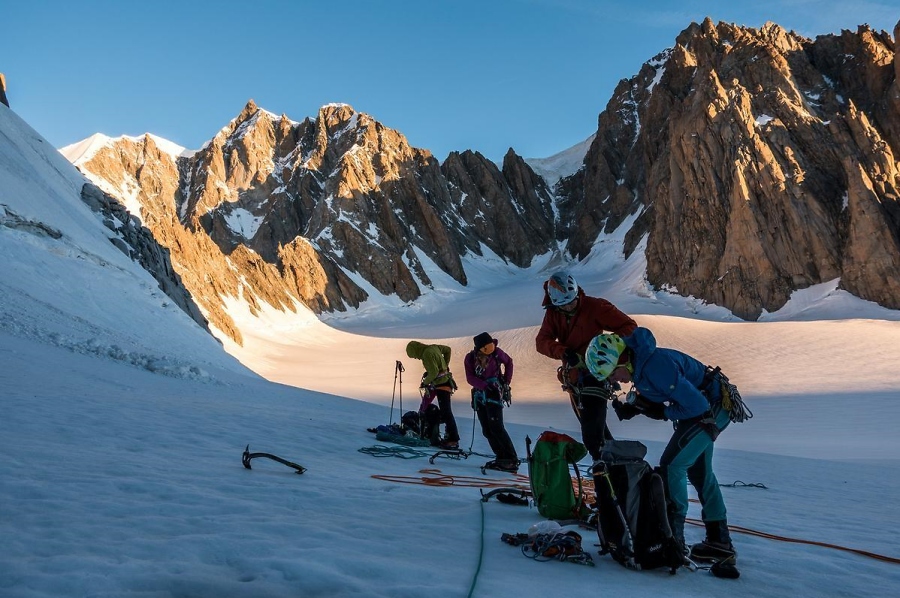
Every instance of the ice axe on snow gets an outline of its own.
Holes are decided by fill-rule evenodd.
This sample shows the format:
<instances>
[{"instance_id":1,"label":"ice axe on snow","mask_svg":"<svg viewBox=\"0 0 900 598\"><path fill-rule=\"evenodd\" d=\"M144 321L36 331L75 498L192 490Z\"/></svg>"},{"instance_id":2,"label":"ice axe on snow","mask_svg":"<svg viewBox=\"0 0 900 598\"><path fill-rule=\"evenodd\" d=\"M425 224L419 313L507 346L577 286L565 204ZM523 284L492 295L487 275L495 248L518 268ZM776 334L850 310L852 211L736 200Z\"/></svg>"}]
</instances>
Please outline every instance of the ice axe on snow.
<instances>
[{"instance_id":1,"label":"ice axe on snow","mask_svg":"<svg viewBox=\"0 0 900 598\"><path fill-rule=\"evenodd\" d=\"M269 453L261 452L250 453L248 444L242 455L242 463L245 468L251 469L251 459L259 457L267 458L278 462L295 469L297 474L303 474L307 469L300 465L284 459Z\"/></svg>"}]
</instances>

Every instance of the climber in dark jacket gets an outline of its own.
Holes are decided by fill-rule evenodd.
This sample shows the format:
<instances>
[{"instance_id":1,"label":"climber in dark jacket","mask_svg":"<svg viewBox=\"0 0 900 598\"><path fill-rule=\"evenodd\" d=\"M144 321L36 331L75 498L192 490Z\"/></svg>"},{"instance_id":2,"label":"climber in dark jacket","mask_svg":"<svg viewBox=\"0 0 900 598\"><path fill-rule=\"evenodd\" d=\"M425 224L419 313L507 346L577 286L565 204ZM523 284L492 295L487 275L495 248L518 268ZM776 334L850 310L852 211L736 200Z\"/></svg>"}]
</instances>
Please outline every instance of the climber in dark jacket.
<instances>
[{"instance_id":1,"label":"climber in dark jacket","mask_svg":"<svg viewBox=\"0 0 900 598\"><path fill-rule=\"evenodd\" d=\"M580 423L583 441L593 459L599 459L604 441L613 438L606 425L607 403L612 397L612 388L608 382L597 380L585 366L584 357L588 345L595 336L607 330L626 337L637 326L636 322L605 299L587 296L570 273L562 271L554 273L544 284L545 293L543 303L545 311L542 324L536 338L536 349L541 354L563 362L558 371L558 378L569 396L572 407Z\"/></svg>"}]
</instances>

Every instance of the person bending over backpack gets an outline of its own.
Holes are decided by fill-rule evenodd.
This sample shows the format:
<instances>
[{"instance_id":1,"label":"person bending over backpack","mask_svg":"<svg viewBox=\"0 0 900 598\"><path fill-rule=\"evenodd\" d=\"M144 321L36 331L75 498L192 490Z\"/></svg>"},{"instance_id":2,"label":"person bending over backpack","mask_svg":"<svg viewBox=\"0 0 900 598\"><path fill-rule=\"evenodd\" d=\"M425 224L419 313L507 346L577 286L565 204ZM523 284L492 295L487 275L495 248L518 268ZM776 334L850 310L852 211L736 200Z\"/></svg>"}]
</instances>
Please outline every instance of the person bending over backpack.
<instances>
[{"instance_id":1,"label":"person bending over backpack","mask_svg":"<svg viewBox=\"0 0 900 598\"><path fill-rule=\"evenodd\" d=\"M420 415L424 414L425 410L436 397L440 414L440 422L445 425L445 435L440 445L444 449L458 449L459 435L456 421L451 408L451 395L457 387L449 368L449 364L451 356L451 347L437 344L427 345L417 341L410 341L406 348L407 355L411 358L422 360L425 369L420 388L423 394L423 399L419 409Z\"/></svg>"},{"instance_id":2,"label":"person bending over backpack","mask_svg":"<svg viewBox=\"0 0 900 598\"><path fill-rule=\"evenodd\" d=\"M731 422L730 412L723 407L723 376L691 356L673 349L657 348L655 336L647 329L639 326L629 337L622 338L614 334L599 335L592 340L587 352L587 365L595 377L618 383L632 383L633 402L612 402L619 420L628 420L639 413L656 420L673 420L675 430L660 458L660 470L666 486L673 534L684 548L684 529L688 508L687 481L696 489L702 508L702 517L706 530L706 540L691 547L690 557L699 560L717 560L736 557L727 524L726 507L712 465L715 439ZM731 386L733 395L740 399L736 389Z\"/></svg>"},{"instance_id":3,"label":"person bending over backpack","mask_svg":"<svg viewBox=\"0 0 900 598\"><path fill-rule=\"evenodd\" d=\"M485 466L507 472L518 472L519 462L515 448L504 426L503 417L504 402L511 401L509 386L512 380L513 370L513 362L510 356L498 347L498 341L485 331L473 338L475 348L465 356L464 363L467 381L472 387L472 400L483 434L495 455L495 460Z\"/></svg>"},{"instance_id":4,"label":"person bending over backpack","mask_svg":"<svg viewBox=\"0 0 900 598\"><path fill-rule=\"evenodd\" d=\"M603 443L612 437L606 424L607 401L613 397L611 385L605 381L597 380L585 366L584 357L588 345L596 335L608 331L624 336L630 334L637 326L636 322L605 299L587 296L570 273L561 271L555 273L544 284L543 306L546 311L535 341L537 351L547 357L562 360L562 365L558 370L558 378L569 395L572 407L580 423L583 442L594 460L599 460Z\"/></svg>"}]
</instances>

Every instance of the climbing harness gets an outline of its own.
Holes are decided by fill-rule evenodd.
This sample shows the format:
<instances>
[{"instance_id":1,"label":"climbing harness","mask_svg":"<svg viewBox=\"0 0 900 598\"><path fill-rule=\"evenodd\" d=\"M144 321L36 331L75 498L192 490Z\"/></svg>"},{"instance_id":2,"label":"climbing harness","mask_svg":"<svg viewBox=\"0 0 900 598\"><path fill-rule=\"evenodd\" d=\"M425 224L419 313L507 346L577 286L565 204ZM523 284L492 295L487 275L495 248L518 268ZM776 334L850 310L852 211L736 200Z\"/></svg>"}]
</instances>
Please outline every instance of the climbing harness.
<instances>
[{"instance_id":1,"label":"climbing harness","mask_svg":"<svg viewBox=\"0 0 900 598\"><path fill-rule=\"evenodd\" d=\"M578 368L574 368L565 363L557 368L557 377L561 385L561 389L569 395L571 405L579 421L581 417L580 413L583 408L581 401L581 393L583 376L583 372ZM572 380L572 371L574 370L577 377L575 381Z\"/></svg>"}]
</instances>

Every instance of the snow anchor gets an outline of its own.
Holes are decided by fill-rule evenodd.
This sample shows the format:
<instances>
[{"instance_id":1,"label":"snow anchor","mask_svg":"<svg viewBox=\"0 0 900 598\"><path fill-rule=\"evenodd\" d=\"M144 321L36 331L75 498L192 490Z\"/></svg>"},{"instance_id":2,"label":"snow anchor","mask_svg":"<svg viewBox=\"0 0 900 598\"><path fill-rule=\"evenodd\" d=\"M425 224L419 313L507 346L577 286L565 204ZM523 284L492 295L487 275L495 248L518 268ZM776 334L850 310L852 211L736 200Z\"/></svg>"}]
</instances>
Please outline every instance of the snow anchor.
<instances>
[{"instance_id":1,"label":"snow anchor","mask_svg":"<svg viewBox=\"0 0 900 598\"><path fill-rule=\"evenodd\" d=\"M242 455L242 463L245 468L251 469L251 459L259 457L264 457L278 462L295 469L297 474L303 474L307 469L300 465L284 459L269 453L259 452L250 453L248 444Z\"/></svg>"}]
</instances>

